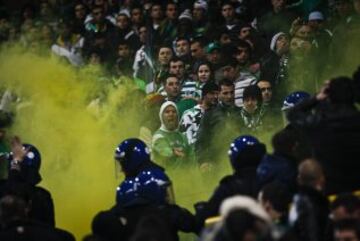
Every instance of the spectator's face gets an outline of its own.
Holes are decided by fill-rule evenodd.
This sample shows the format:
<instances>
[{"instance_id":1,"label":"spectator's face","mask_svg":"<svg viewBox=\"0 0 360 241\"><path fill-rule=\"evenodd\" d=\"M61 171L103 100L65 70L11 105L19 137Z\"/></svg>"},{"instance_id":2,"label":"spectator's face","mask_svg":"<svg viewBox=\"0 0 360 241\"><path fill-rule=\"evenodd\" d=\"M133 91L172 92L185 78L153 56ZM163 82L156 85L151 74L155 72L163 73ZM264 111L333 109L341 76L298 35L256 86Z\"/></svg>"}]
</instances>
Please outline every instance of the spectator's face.
<instances>
[{"instance_id":1,"label":"spectator's face","mask_svg":"<svg viewBox=\"0 0 360 241\"><path fill-rule=\"evenodd\" d=\"M139 37L141 42L143 43L147 42L146 41L147 30L146 27L142 26L144 27L140 27L139 32Z\"/></svg>"},{"instance_id":2,"label":"spectator's face","mask_svg":"<svg viewBox=\"0 0 360 241\"><path fill-rule=\"evenodd\" d=\"M352 215L348 212L344 206L340 206L331 211L332 220L336 222L337 221L339 221L345 219L352 218Z\"/></svg>"},{"instance_id":3,"label":"spectator's face","mask_svg":"<svg viewBox=\"0 0 360 241\"><path fill-rule=\"evenodd\" d=\"M120 44L118 47L118 56L121 57L129 57L130 55L130 49L128 45L124 44Z\"/></svg>"},{"instance_id":4,"label":"spectator's face","mask_svg":"<svg viewBox=\"0 0 360 241\"><path fill-rule=\"evenodd\" d=\"M344 17L348 16L351 12L352 8L351 3L347 1L339 1L337 2L336 2L335 6L336 10L340 17Z\"/></svg>"},{"instance_id":5,"label":"spectator's face","mask_svg":"<svg viewBox=\"0 0 360 241\"><path fill-rule=\"evenodd\" d=\"M210 79L211 71L208 65L201 65L198 70L198 79L201 83L205 83L209 81Z\"/></svg>"},{"instance_id":6,"label":"spectator's face","mask_svg":"<svg viewBox=\"0 0 360 241\"><path fill-rule=\"evenodd\" d=\"M97 8L93 9L92 13L94 21L97 23L103 21L104 17L104 13L102 9L100 8Z\"/></svg>"},{"instance_id":7,"label":"spectator's face","mask_svg":"<svg viewBox=\"0 0 360 241\"><path fill-rule=\"evenodd\" d=\"M68 26L63 26L63 28L61 30L60 34L63 40L67 40L65 41L69 40L70 36L71 38L71 28Z\"/></svg>"},{"instance_id":8,"label":"spectator's face","mask_svg":"<svg viewBox=\"0 0 360 241\"><path fill-rule=\"evenodd\" d=\"M305 55L310 52L311 48L311 43L308 41L295 37L291 39L290 46L290 52L295 55Z\"/></svg>"},{"instance_id":9,"label":"spectator's face","mask_svg":"<svg viewBox=\"0 0 360 241\"><path fill-rule=\"evenodd\" d=\"M168 130L174 130L177 128L178 124L178 118L176 110L174 106L170 106L166 107L162 114L162 117L164 124Z\"/></svg>"},{"instance_id":10,"label":"spectator's face","mask_svg":"<svg viewBox=\"0 0 360 241\"><path fill-rule=\"evenodd\" d=\"M220 87L219 100L223 103L227 105L234 105L234 86L230 86L222 85Z\"/></svg>"},{"instance_id":11,"label":"spectator's face","mask_svg":"<svg viewBox=\"0 0 360 241\"><path fill-rule=\"evenodd\" d=\"M152 5L151 12L151 18L155 20L159 20L162 19L163 15L163 13L160 5L154 5L153 7Z\"/></svg>"},{"instance_id":12,"label":"spectator's face","mask_svg":"<svg viewBox=\"0 0 360 241\"><path fill-rule=\"evenodd\" d=\"M209 52L206 56L208 61L213 64L218 64L220 62L221 54L220 56L220 51L217 49L212 50L210 53Z\"/></svg>"},{"instance_id":13,"label":"spectator's face","mask_svg":"<svg viewBox=\"0 0 360 241\"><path fill-rule=\"evenodd\" d=\"M239 35L238 37L240 37L238 38L244 40L250 36L251 32L251 27L244 27L240 30Z\"/></svg>"},{"instance_id":14,"label":"spectator's face","mask_svg":"<svg viewBox=\"0 0 360 241\"><path fill-rule=\"evenodd\" d=\"M86 14L86 10L84 5L82 4L77 4L74 9L75 11L75 17L78 19L83 20L85 18Z\"/></svg>"},{"instance_id":15,"label":"spectator's face","mask_svg":"<svg viewBox=\"0 0 360 241\"><path fill-rule=\"evenodd\" d=\"M23 13L23 18L26 19L32 19L34 14L32 9L30 8L26 8Z\"/></svg>"},{"instance_id":16,"label":"spectator's face","mask_svg":"<svg viewBox=\"0 0 360 241\"><path fill-rule=\"evenodd\" d=\"M141 23L143 19L143 16L141 10L142 9L136 8L132 10L131 13L131 20L133 24L139 24Z\"/></svg>"},{"instance_id":17,"label":"spectator's face","mask_svg":"<svg viewBox=\"0 0 360 241\"><path fill-rule=\"evenodd\" d=\"M235 80L236 76L236 68L233 66L229 65L222 67L223 78L231 80Z\"/></svg>"},{"instance_id":18,"label":"spectator's face","mask_svg":"<svg viewBox=\"0 0 360 241\"><path fill-rule=\"evenodd\" d=\"M232 5L227 4L222 7L222 16L226 19L224 20L228 21L232 20L235 16L235 11Z\"/></svg>"},{"instance_id":19,"label":"spectator's face","mask_svg":"<svg viewBox=\"0 0 360 241\"><path fill-rule=\"evenodd\" d=\"M179 80L183 79L185 71L185 67L183 62L181 61L171 61L170 64L170 68L169 72L172 74L176 75L177 76Z\"/></svg>"},{"instance_id":20,"label":"spectator's face","mask_svg":"<svg viewBox=\"0 0 360 241\"><path fill-rule=\"evenodd\" d=\"M309 25L303 25L296 31L295 35L296 37L304 39L308 39L310 38L312 33L311 29Z\"/></svg>"},{"instance_id":21,"label":"spectator's face","mask_svg":"<svg viewBox=\"0 0 360 241\"><path fill-rule=\"evenodd\" d=\"M249 97L243 100L244 109L249 113L252 114L256 111L258 103L257 99L253 97Z\"/></svg>"},{"instance_id":22,"label":"spectator's face","mask_svg":"<svg viewBox=\"0 0 360 241\"><path fill-rule=\"evenodd\" d=\"M89 60L89 64L93 65L97 65L101 64L101 60L100 56L96 53L92 53L90 56Z\"/></svg>"},{"instance_id":23,"label":"spectator's face","mask_svg":"<svg viewBox=\"0 0 360 241\"><path fill-rule=\"evenodd\" d=\"M193 43L192 43L190 47L191 51L191 55L193 59L198 60L204 58L205 54L204 51L199 42L195 42Z\"/></svg>"},{"instance_id":24,"label":"spectator's face","mask_svg":"<svg viewBox=\"0 0 360 241\"><path fill-rule=\"evenodd\" d=\"M334 235L334 237L335 241L359 241L359 238L357 236L355 231L353 230L348 230L344 229L346 230L335 230Z\"/></svg>"},{"instance_id":25,"label":"spectator's face","mask_svg":"<svg viewBox=\"0 0 360 241\"><path fill-rule=\"evenodd\" d=\"M360 14L360 0L353 0L354 8L357 14Z\"/></svg>"},{"instance_id":26,"label":"spectator's face","mask_svg":"<svg viewBox=\"0 0 360 241\"><path fill-rule=\"evenodd\" d=\"M129 24L129 20L127 16L123 15L119 15L116 19L116 26L121 29L125 29L128 28Z\"/></svg>"},{"instance_id":27,"label":"spectator's face","mask_svg":"<svg viewBox=\"0 0 360 241\"><path fill-rule=\"evenodd\" d=\"M175 77L170 77L166 79L165 91L170 99L173 99L178 97L180 93L180 85L179 80Z\"/></svg>"},{"instance_id":28,"label":"spectator's face","mask_svg":"<svg viewBox=\"0 0 360 241\"><path fill-rule=\"evenodd\" d=\"M279 54L277 55L281 55L287 52L288 52L289 48L289 40L286 35L283 35L279 36L279 37L276 42L276 52Z\"/></svg>"},{"instance_id":29,"label":"spectator's face","mask_svg":"<svg viewBox=\"0 0 360 241\"><path fill-rule=\"evenodd\" d=\"M170 60L173 56L171 49L166 47L162 47L164 48L160 48L158 55L158 59L160 64L163 65L168 65Z\"/></svg>"},{"instance_id":30,"label":"spectator's face","mask_svg":"<svg viewBox=\"0 0 360 241\"><path fill-rule=\"evenodd\" d=\"M194 7L192 12L193 16L193 19L196 21L198 21L202 19L203 17L203 9L198 7Z\"/></svg>"},{"instance_id":31,"label":"spectator's face","mask_svg":"<svg viewBox=\"0 0 360 241\"><path fill-rule=\"evenodd\" d=\"M177 8L176 4L172 3L169 3L166 8L166 17L171 20L173 20L177 19L178 15Z\"/></svg>"},{"instance_id":32,"label":"spectator's face","mask_svg":"<svg viewBox=\"0 0 360 241\"><path fill-rule=\"evenodd\" d=\"M223 45L229 44L231 43L231 39L229 35L230 34L224 33L222 35L221 33L220 40L220 44Z\"/></svg>"},{"instance_id":33,"label":"spectator's face","mask_svg":"<svg viewBox=\"0 0 360 241\"><path fill-rule=\"evenodd\" d=\"M189 54L190 49L189 44L189 42L187 40L183 39L176 42L176 51L178 56L184 56L188 54Z\"/></svg>"},{"instance_id":34,"label":"spectator's face","mask_svg":"<svg viewBox=\"0 0 360 241\"><path fill-rule=\"evenodd\" d=\"M259 81L257 85L260 89L262 94L262 98L264 103L269 103L271 101L272 97L272 88L270 82L266 81Z\"/></svg>"},{"instance_id":35,"label":"spectator's face","mask_svg":"<svg viewBox=\"0 0 360 241\"><path fill-rule=\"evenodd\" d=\"M49 3L45 2L43 2L42 4L41 2L40 9L40 15L43 16L49 16L51 13L51 9Z\"/></svg>"},{"instance_id":36,"label":"spectator's face","mask_svg":"<svg viewBox=\"0 0 360 241\"><path fill-rule=\"evenodd\" d=\"M44 25L41 29L42 37L45 38L51 38L51 33L52 33L51 29L48 25Z\"/></svg>"},{"instance_id":37,"label":"spectator's face","mask_svg":"<svg viewBox=\"0 0 360 241\"><path fill-rule=\"evenodd\" d=\"M237 50L237 54L236 52L235 57L237 61L240 65L244 65L248 62L249 58L249 52L248 48L244 47L238 47Z\"/></svg>"},{"instance_id":38,"label":"spectator's face","mask_svg":"<svg viewBox=\"0 0 360 241\"><path fill-rule=\"evenodd\" d=\"M309 23L308 24L312 31L317 31L323 27L323 25L324 21L322 20L311 20L307 22Z\"/></svg>"},{"instance_id":39,"label":"spectator's face","mask_svg":"<svg viewBox=\"0 0 360 241\"><path fill-rule=\"evenodd\" d=\"M245 241L257 241L258 239L257 235L253 232L251 231L247 231L244 235L242 240Z\"/></svg>"},{"instance_id":40,"label":"spectator's face","mask_svg":"<svg viewBox=\"0 0 360 241\"><path fill-rule=\"evenodd\" d=\"M203 98L204 104L209 107L214 106L216 106L218 102L218 96L219 92L217 91L210 91L212 92L208 92Z\"/></svg>"},{"instance_id":41,"label":"spectator's face","mask_svg":"<svg viewBox=\"0 0 360 241\"><path fill-rule=\"evenodd\" d=\"M273 8L274 12L279 12L284 9L286 2L286 0L271 0L271 1Z\"/></svg>"}]
</instances>

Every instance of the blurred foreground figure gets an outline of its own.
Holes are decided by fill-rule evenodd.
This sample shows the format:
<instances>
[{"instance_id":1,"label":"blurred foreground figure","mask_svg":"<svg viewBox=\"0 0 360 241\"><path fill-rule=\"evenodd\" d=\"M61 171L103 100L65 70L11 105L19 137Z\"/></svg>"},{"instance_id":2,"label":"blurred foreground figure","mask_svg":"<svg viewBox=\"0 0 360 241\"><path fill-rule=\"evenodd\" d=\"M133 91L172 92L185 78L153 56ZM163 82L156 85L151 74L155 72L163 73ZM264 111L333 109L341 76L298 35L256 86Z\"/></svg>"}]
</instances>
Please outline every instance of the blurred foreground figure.
<instances>
[{"instance_id":1,"label":"blurred foreground figure","mask_svg":"<svg viewBox=\"0 0 360 241\"><path fill-rule=\"evenodd\" d=\"M326 82L318 94L314 97L304 101L290 109L288 114L288 118L290 122L295 128L299 129L307 135L313 149L314 156L320 163L324 169L325 176L327 181L326 186L326 192L330 194L356 190L360 188L360 176L358 172L360 165L358 158L360 154L360 114L356 109L354 103L355 95L354 97L352 80L346 77L338 77Z\"/></svg>"}]
</instances>

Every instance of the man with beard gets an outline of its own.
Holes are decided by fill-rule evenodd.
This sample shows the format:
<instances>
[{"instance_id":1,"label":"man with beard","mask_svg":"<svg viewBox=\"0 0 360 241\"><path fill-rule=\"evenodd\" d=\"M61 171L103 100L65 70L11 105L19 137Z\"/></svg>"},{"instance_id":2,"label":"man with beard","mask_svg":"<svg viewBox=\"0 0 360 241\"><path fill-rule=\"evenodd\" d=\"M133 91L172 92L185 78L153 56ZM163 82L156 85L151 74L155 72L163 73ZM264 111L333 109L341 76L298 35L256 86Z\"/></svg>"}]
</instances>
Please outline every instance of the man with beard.
<instances>
[{"instance_id":1,"label":"man with beard","mask_svg":"<svg viewBox=\"0 0 360 241\"><path fill-rule=\"evenodd\" d=\"M179 122L178 117L178 112L175 102L167 101L163 103L160 109L159 115L161 123L161 127L157 130L153 136L152 143L152 153L155 161L162 164L166 166L175 168L189 164L193 162L193 151L186 138L178 129Z\"/></svg>"}]
</instances>

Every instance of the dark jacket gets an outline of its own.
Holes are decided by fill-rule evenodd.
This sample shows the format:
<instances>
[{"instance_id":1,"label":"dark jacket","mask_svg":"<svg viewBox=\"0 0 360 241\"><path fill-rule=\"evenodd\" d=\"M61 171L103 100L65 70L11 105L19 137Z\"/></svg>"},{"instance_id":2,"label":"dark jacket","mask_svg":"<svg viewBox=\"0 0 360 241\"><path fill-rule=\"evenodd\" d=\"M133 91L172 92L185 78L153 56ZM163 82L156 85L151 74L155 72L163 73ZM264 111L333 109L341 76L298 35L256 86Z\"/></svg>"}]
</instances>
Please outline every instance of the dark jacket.
<instances>
[{"instance_id":1,"label":"dark jacket","mask_svg":"<svg viewBox=\"0 0 360 241\"><path fill-rule=\"evenodd\" d=\"M6 224L7 225L0 230L0 240L5 241L39 241L37 240L46 241L76 241L73 235L67 231L51 227L45 224L41 223L31 220L22 219L18 219Z\"/></svg>"},{"instance_id":2,"label":"dark jacket","mask_svg":"<svg viewBox=\"0 0 360 241\"><path fill-rule=\"evenodd\" d=\"M325 240L325 233L328 221L329 209L329 203L325 195L319 191L307 186L300 186L298 192L295 196L294 200L296 200L294 204L296 206L297 214L297 219L294 226L294 233L298 238L299 240L320 241Z\"/></svg>"},{"instance_id":3,"label":"dark jacket","mask_svg":"<svg viewBox=\"0 0 360 241\"><path fill-rule=\"evenodd\" d=\"M198 160L199 163L210 162L216 162L217 158L222 157L227 150L232 140L240 135L242 128L242 124L241 109L235 106L227 106L220 103L218 106L205 112L205 113L200 123L198 134L198 139L195 145L195 149Z\"/></svg>"},{"instance_id":4,"label":"dark jacket","mask_svg":"<svg viewBox=\"0 0 360 241\"><path fill-rule=\"evenodd\" d=\"M7 194L12 194L18 196L22 198L26 201L31 203L31 208L29 214L29 218L42 223L55 227L55 222L54 205L52 197L50 192L44 188L37 186L34 183L24 179L24 177L19 171L15 170L10 170L8 179L1 183L0 184L0 198ZM32 176L37 176L34 174L30 175L25 176L27 177Z\"/></svg>"},{"instance_id":5,"label":"dark jacket","mask_svg":"<svg viewBox=\"0 0 360 241\"><path fill-rule=\"evenodd\" d=\"M229 197L236 195L244 195L256 198L257 193L256 172L256 167L248 167L240 170L231 175L225 177L220 181L219 185L215 190L212 196L207 202L203 202L196 204L196 215L199 221L202 225L206 219L210 217L217 216L219 213L219 209L222 201Z\"/></svg>"},{"instance_id":6,"label":"dark jacket","mask_svg":"<svg viewBox=\"0 0 360 241\"><path fill-rule=\"evenodd\" d=\"M119 205L114 206L113 208L107 211L100 211L94 218L92 224L92 230L94 234L111 241L119 240L124 241L128 240L134 233L137 225L144 217L155 216L159 218L167 226L166 229L169 230L174 240L180 240L177 233L178 231L189 232L198 232L199 230L196 223L195 217L187 210L175 205L166 204L164 205L156 205L145 202L144 203L125 208Z\"/></svg>"},{"instance_id":7,"label":"dark jacket","mask_svg":"<svg viewBox=\"0 0 360 241\"><path fill-rule=\"evenodd\" d=\"M315 157L321 164L323 168L327 182L326 191L329 194L356 190L360 188L360 175L357 174L360 167L360 163L358 158L360 154L360 113L356 110L354 106L340 105L334 105L327 102L318 102L315 98L301 103L290 110L288 117L291 124L297 128L302 130L307 136L313 148L313 153Z\"/></svg>"}]
</instances>

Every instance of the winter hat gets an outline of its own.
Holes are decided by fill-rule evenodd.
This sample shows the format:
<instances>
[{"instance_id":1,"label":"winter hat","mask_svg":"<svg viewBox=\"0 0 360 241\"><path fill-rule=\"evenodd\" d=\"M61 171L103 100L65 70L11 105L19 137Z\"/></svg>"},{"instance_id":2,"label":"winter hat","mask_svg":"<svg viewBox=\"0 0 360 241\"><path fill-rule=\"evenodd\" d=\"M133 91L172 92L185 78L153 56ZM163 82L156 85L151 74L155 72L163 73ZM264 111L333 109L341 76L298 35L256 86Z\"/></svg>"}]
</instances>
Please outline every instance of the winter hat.
<instances>
[{"instance_id":1,"label":"winter hat","mask_svg":"<svg viewBox=\"0 0 360 241\"><path fill-rule=\"evenodd\" d=\"M191 21L192 21L192 15L189 9L187 9L183 11L180 15L178 19L181 20L186 20L184 19Z\"/></svg>"},{"instance_id":2,"label":"winter hat","mask_svg":"<svg viewBox=\"0 0 360 241\"><path fill-rule=\"evenodd\" d=\"M175 109L177 113L177 114L179 118L179 112L177 107L175 103L171 101L167 101L165 102L161 105L161 107L159 112L160 122L161 120L161 125L160 129L166 131L168 131L164 123L162 115L165 110L168 106L173 106Z\"/></svg>"},{"instance_id":3,"label":"winter hat","mask_svg":"<svg viewBox=\"0 0 360 241\"><path fill-rule=\"evenodd\" d=\"M308 21L317 20L324 20L324 17L322 13L318 11L313 11L315 12L312 12L309 14Z\"/></svg>"},{"instance_id":4,"label":"winter hat","mask_svg":"<svg viewBox=\"0 0 360 241\"><path fill-rule=\"evenodd\" d=\"M276 43L279 37L283 35L287 35L283 32L278 32L280 33L275 34L272 38L270 45L270 49L273 51L277 50L275 49L276 47Z\"/></svg>"},{"instance_id":5,"label":"winter hat","mask_svg":"<svg viewBox=\"0 0 360 241\"><path fill-rule=\"evenodd\" d=\"M131 16L129 10L124 8L125 9L123 9L119 11L119 15L124 15L128 17L129 19Z\"/></svg>"},{"instance_id":6,"label":"winter hat","mask_svg":"<svg viewBox=\"0 0 360 241\"><path fill-rule=\"evenodd\" d=\"M206 52L209 53L213 52L214 50L219 49L217 50L221 49L220 45L218 43L214 42L213 42L209 44L208 44L206 48Z\"/></svg>"},{"instance_id":7,"label":"winter hat","mask_svg":"<svg viewBox=\"0 0 360 241\"><path fill-rule=\"evenodd\" d=\"M269 216L260 204L259 204L253 199L249 197L238 195L225 199L222 203L220 207L220 215L224 218L226 218L232 211L237 210L243 210L248 212L258 218L262 220L267 224L271 224L271 220Z\"/></svg>"},{"instance_id":8,"label":"winter hat","mask_svg":"<svg viewBox=\"0 0 360 241\"><path fill-rule=\"evenodd\" d=\"M209 10L208 9L208 5L206 1L202 0L199 0L194 3L194 8L200 8L204 10L205 11Z\"/></svg>"}]
</instances>

